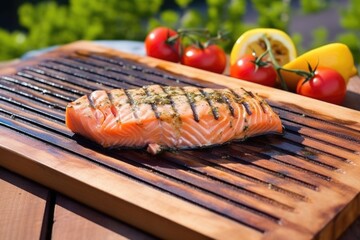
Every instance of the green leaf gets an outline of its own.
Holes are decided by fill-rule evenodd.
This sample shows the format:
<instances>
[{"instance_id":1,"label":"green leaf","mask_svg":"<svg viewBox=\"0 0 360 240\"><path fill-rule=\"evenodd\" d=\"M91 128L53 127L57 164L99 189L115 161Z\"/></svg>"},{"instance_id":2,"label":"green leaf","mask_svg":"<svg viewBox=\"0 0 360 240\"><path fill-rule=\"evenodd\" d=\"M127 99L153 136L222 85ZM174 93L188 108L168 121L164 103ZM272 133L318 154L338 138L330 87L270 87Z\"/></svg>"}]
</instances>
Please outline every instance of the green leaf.
<instances>
[{"instance_id":1,"label":"green leaf","mask_svg":"<svg viewBox=\"0 0 360 240\"><path fill-rule=\"evenodd\" d=\"M234 20L238 20L238 21L242 20L243 17L245 13L246 9L246 1L244 0L231 0L229 4L227 8L228 8L228 10L229 18Z\"/></svg>"},{"instance_id":2,"label":"green leaf","mask_svg":"<svg viewBox=\"0 0 360 240\"><path fill-rule=\"evenodd\" d=\"M326 0L315 0L317 1L311 0L301 0L300 2L301 8L303 12L308 14L311 13L315 13L320 11L323 10L329 6L328 1Z\"/></svg>"},{"instance_id":3,"label":"green leaf","mask_svg":"<svg viewBox=\"0 0 360 240\"><path fill-rule=\"evenodd\" d=\"M360 36L359 31L354 32L350 31L348 31L346 32L341 34L337 36L337 41L338 41L347 45L350 49L354 58L354 60L357 64L359 69L360 55L360 41L359 43Z\"/></svg>"},{"instance_id":4,"label":"green leaf","mask_svg":"<svg viewBox=\"0 0 360 240\"><path fill-rule=\"evenodd\" d=\"M178 22L179 18L179 14L176 11L172 10L164 10L160 15L161 22L166 26L173 28L176 28L176 26Z\"/></svg>"},{"instance_id":5,"label":"green leaf","mask_svg":"<svg viewBox=\"0 0 360 240\"><path fill-rule=\"evenodd\" d=\"M20 17L19 22L20 20L20 24L24 27L29 28L34 24L33 18L34 20L34 13L33 15L34 10L33 5L29 4L30 3L26 3L22 5L21 5L19 9L18 8L18 13Z\"/></svg>"},{"instance_id":6,"label":"green leaf","mask_svg":"<svg viewBox=\"0 0 360 240\"><path fill-rule=\"evenodd\" d=\"M297 32L298 33L293 33L291 36L292 39L295 45L297 50L297 54L300 55L305 52L305 50L302 45L303 43L303 38L302 34Z\"/></svg>"},{"instance_id":7,"label":"green leaf","mask_svg":"<svg viewBox=\"0 0 360 240\"><path fill-rule=\"evenodd\" d=\"M191 0L175 0L176 3L179 7L184 9L184 8L188 7L188 5L193 1Z\"/></svg>"},{"instance_id":8,"label":"green leaf","mask_svg":"<svg viewBox=\"0 0 360 240\"><path fill-rule=\"evenodd\" d=\"M181 27L186 28L191 28L202 27L204 22L203 20L204 18L202 14L199 11L190 9L186 11L181 18L180 23L181 21Z\"/></svg>"},{"instance_id":9,"label":"green leaf","mask_svg":"<svg viewBox=\"0 0 360 240\"><path fill-rule=\"evenodd\" d=\"M225 0L208 0L206 1L208 6L213 7L220 7L226 4L228 2Z\"/></svg>"},{"instance_id":10,"label":"green leaf","mask_svg":"<svg viewBox=\"0 0 360 240\"><path fill-rule=\"evenodd\" d=\"M360 29L360 23L359 19L360 11L360 1L356 0L349 0L349 2L346 6L345 8L341 8L341 15L340 24L346 29L351 30L355 30L359 31Z\"/></svg>"},{"instance_id":11,"label":"green leaf","mask_svg":"<svg viewBox=\"0 0 360 240\"><path fill-rule=\"evenodd\" d=\"M271 1L257 0L253 0L254 6L256 10L257 10L259 15L258 22L258 26L263 27L277 28L282 30L287 31L290 15L289 17L290 8L289 1Z\"/></svg>"},{"instance_id":12,"label":"green leaf","mask_svg":"<svg viewBox=\"0 0 360 240\"><path fill-rule=\"evenodd\" d=\"M314 48L319 47L325 43L323 42L328 42L328 31L327 29L323 27L321 27L314 29L312 32L313 41L311 47L312 48Z\"/></svg>"},{"instance_id":13,"label":"green leaf","mask_svg":"<svg viewBox=\"0 0 360 240\"><path fill-rule=\"evenodd\" d=\"M219 20L220 16L220 13L218 8L217 7L209 6L208 9L208 17L211 19Z\"/></svg>"}]
</instances>

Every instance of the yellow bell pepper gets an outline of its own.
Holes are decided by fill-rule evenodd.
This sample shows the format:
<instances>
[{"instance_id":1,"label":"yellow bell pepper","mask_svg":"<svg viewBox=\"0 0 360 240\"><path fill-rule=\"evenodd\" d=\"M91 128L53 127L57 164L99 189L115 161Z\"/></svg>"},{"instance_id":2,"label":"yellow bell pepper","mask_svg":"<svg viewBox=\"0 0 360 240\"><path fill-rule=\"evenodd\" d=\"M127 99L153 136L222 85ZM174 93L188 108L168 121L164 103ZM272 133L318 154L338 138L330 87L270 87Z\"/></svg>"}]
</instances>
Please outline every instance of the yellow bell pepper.
<instances>
[{"instance_id":1,"label":"yellow bell pepper","mask_svg":"<svg viewBox=\"0 0 360 240\"><path fill-rule=\"evenodd\" d=\"M283 68L294 70L299 70L308 71L308 63L314 68L316 65L321 66L328 67L333 69L340 73L343 77L347 84L350 78L351 77L357 74L357 70L354 64L354 60L351 52L347 45L340 43L331 43L309 51L303 54L292 61L284 65ZM292 72L280 71L290 91L295 91L297 84L302 77Z\"/></svg>"}]
</instances>

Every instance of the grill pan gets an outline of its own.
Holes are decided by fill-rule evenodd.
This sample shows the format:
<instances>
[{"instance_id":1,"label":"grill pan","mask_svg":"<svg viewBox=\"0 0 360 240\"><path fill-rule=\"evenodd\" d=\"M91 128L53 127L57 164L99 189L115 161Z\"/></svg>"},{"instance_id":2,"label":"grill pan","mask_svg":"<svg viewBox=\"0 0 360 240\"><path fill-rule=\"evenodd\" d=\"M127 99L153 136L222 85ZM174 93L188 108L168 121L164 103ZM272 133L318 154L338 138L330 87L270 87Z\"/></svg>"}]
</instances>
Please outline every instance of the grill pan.
<instances>
[{"instance_id":1,"label":"grill pan","mask_svg":"<svg viewBox=\"0 0 360 240\"><path fill-rule=\"evenodd\" d=\"M302 97L294 94L249 83L245 83L223 76L149 58L131 55L96 46L87 42L77 42L60 48L52 52L28 61L24 61L8 69L3 70L0 79L0 165L48 186L73 198L162 238L170 238L281 239L335 239L359 216L360 165L360 112ZM285 129L284 136L269 135L251 138L245 141L205 149L165 152L156 156L149 155L145 150L119 149L107 150L71 132L65 127L64 113L67 103L98 89L135 88L150 84L208 87L215 88L241 86L264 97L281 118Z\"/></svg>"}]
</instances>

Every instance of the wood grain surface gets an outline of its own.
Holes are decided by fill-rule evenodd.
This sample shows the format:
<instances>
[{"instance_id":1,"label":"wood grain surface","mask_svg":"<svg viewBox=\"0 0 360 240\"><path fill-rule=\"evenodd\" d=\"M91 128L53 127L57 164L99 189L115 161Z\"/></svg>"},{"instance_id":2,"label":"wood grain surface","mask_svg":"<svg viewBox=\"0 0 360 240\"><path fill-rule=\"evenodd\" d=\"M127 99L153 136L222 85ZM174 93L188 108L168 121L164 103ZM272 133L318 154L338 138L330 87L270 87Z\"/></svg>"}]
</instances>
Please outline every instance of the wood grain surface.
<instances>
[{"instance_id":1,"label":"wood grain surface","mask_svg":"<svg viewBox=\"0 0 360 240\"><path fill-rule=\"evenodd\" d=\"M58 240L66 239L70 240L107 239L141 239L145 240L156 239L119 221L104 215L92 209L61 195L57 195L54 215L54 221L52 233L52 240Z\"/></svg>"},{"instance_id":2,"label":"wood grain surface","mask_svg":"<svg viewBox=\"0 0 360 240\"><path fill-rule=\"evenodd\" d=\"M360 111L360 79L358 75L350 79L349 83L348 83L346 95L343 105L346 107L356 110Z\"/></svg>"},{"instance_id":3,"label":"wood grain surface","mask_svg":"<svg viewBox=\"0 0 360 240\"><path fill-rule=\"evenodd\" d=\"M44 219L48 194L49 194L49 190L34 183L28 181L22 177L15 175L0 167L0 188L1 192L0 199L0 239L39 239L45 236L46 224L46 218Z\"/></svg>"},{"instance_id":4,"label":"wood grain surface","mask_svg":"<svg viewBox=\"0 0 360 240\"><path fill-rule=\"evenodd\" d=\"M236 80L228 77L154 59L141 57L109 50L86 42L79 42L61 48L38 59L18 64L4 70L1 84L2 92L0 139L1 153L0 165L31 179L115 218L162 238L208 238L287 239L289 235L296 239L337 239L359 214L360 162L358 149L360 145L360 112L351 109L322 102L279 90ZM169 152L157 157L151 157L140 151L104 151L89 143L74 138L62 123L63 106L78 92L87 92L96 87L108 89L119 83L119 76L124 76L124 82L142 84L147 73L151 80L168 83L171 79L208 86L244 87L266 98L279 114L288 130L282 137L255 138L249 141L201 151L184 151L180 154ZM54 236L61 236L61 229L75 227L62 225L61 219L68 216L65 202L55 207L55 215L59 217L59 225L54 225ZM97 235L109 234L108 229L100 229ZM84 220L76 216L71 216L75 222ZM120 64L119 56L130 68ZM103 54L93 56L94 52Z\"/></svg>"},{"instance_id":5,"label":"wood grain surface","mask_svg":"<svg viewBox=\"0 0 360 240\"><path fill-rule=\"evenodd\" d=\"M94 210L62 195L54 192L30 180L20 176L0 167L0 187L1 191L0 200L0 239L68 239L85 240L94 239L155 239L155 238L139 230L119 221Z\"/></svg>"}]
</instances>

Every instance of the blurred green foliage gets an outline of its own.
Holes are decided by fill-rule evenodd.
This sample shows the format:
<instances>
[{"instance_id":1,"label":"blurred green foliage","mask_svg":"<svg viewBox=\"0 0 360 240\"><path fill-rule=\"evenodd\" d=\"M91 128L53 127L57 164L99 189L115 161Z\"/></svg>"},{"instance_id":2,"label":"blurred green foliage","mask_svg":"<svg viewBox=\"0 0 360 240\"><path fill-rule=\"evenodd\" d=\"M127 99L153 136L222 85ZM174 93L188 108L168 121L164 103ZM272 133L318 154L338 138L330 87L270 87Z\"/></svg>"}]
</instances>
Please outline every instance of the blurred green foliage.
<instances>
[{"instance_id":1,"label":"blurred green foliage","mask_svg":"<svg viewBox=\"0 0 360 240\"><path fill-rule=\"evenodd\" d=\"M229 52L236 39L246 30L256 27L273 27L289 32L289 23L292 15L291 0L205 0L201 7L197 6L195 0L173 0L172 8L166 8L165 0L69 0L68 5L62 5L54 1L42 1L37 4L24 3L18 10L19 20L22 30L10 32L0 28L0 60L15 58L30 50L67 43L81 39L89 40L100 39L119 39L144 40L148 31L157 26L162 25L168 26L176 29L181 28L193 28L198 27L207 28L214 36L219 30L229 32L229 39L222 45ZM360 0L348 0L348 4L339 8L341 19L341 25L346 31L338 36L336 40L347 44L351 49L358 64L360 60L360 22L357 18L360 14ZM300 0L299 9L304 14L311 14L325 9L336 2L329 0ZM328 38L327 29L323 28L313 29L313 41L310 46L315 47L326 43ZM249 1L257 16L257 22L248 23L244 19ZM302 43L303 39L301 33L292 33L291 35L300 53L306 50Z\"/></svg>"},{"instance_id":2,"label":"blurred green foliage","mask_svg":"<svg viewBox=\"0 0 360 240\"><path fill-rule=\"evenodd\" d=\"M359 67L360 63L360 23L359 19L360 13L360 1L358 0L349 0L349 4L346 8L342 10L341 15L341 20L340 22L342 26L348 31L338 36L338 41L345 43L348 45L352 52L356 62Z\"/></svg>"}]
</instances>

